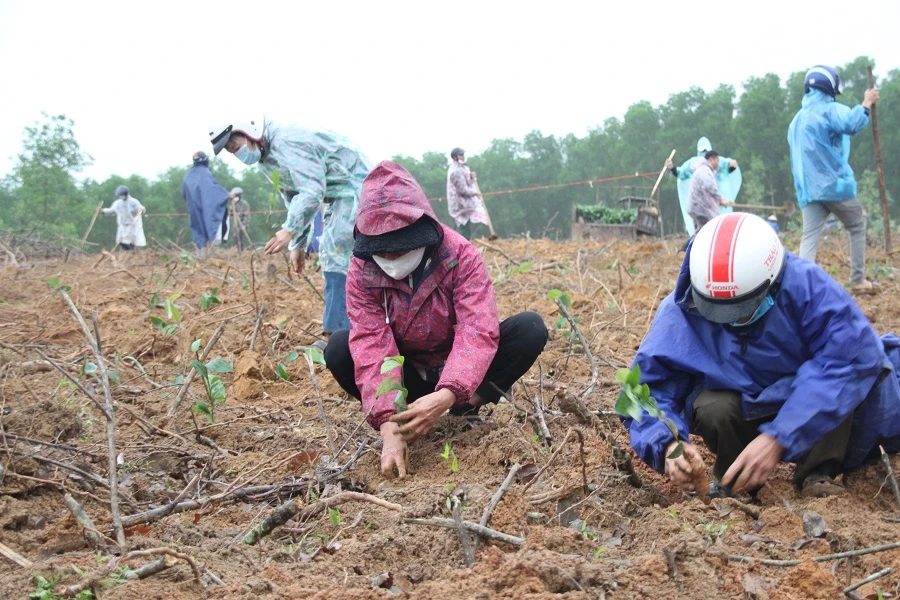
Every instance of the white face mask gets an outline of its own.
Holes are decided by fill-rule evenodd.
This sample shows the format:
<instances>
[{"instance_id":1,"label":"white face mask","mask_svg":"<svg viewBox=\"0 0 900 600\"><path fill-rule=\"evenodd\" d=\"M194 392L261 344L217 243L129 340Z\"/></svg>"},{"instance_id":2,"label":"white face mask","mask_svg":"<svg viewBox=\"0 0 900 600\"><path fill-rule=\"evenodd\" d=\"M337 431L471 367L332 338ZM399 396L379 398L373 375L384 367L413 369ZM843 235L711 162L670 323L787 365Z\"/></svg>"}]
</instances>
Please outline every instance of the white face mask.
<instances>
[{"instance_id":1,"label":"white face mask","mask_svg":"<svg viewBox=\"0 0 900 600\"><path fill-rule=\"evenodd\" d=\"M377 255L372 256L377 265L390 277L397 280L402 280L413 272L420 264L424 256L425 248L424 247L409 251L396 259L390 260Z\"/></svg>"}]
</instances>

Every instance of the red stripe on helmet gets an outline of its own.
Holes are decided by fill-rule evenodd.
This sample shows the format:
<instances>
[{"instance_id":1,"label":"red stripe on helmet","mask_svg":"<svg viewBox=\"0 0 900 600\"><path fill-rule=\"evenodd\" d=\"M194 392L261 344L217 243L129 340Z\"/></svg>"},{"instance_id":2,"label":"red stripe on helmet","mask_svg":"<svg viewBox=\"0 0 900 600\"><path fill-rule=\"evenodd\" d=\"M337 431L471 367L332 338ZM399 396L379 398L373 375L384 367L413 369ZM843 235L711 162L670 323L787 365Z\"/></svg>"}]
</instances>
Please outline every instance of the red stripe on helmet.
<instances>
[{"instance_id":1,"label":"red stripe on helmet","mask_svg":"<svg viewBox=\"0 0 900 600\"><path fill-rule=\"evenodd\" d=\"M729 284L734 282L734 258L738 235L746 215L732 213L721 218L717 224L710 247L708 273L709 295L714 298L731 298L737 295L735 289L716 289L716 284Z\"/></svg>"}]
</instances>

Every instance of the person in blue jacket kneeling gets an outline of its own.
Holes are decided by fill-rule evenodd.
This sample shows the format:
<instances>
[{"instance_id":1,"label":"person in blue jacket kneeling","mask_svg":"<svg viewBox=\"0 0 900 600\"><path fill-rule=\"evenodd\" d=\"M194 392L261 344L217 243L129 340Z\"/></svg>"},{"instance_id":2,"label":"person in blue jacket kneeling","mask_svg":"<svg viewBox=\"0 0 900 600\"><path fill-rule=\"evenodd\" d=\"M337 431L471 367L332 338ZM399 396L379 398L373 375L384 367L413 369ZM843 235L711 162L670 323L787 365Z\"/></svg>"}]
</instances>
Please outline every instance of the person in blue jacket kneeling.
<instances>
[{"instance_id":1,"label":"person in blue jacket kneeling","mask_svg":"<svg viewBox=\"0 0 900 600\"><path fill-rule=\"evenodd\" d=\"M785 251L777 235L763 219L743 212L718 216L700 229L686 253L675 290L663 301L634 361L662 410L677 423L680 439L687 441L689 432L700 435L715 456L710 496L717 497L736 491L756 492L767 480L780 461L796 463L794 482L807 497L840 494L845 490L835 478L878 455L880 443L890 452L900 452L900 386L896 372L900 367L900 338L890 333L880 338L849 294L822 269ZM690 489L691 457L700 458L697 449L687 442L680 457L668 459L677 444L666 425L657 419L625 420L633 448L641 459L685 489Z\"/></svg>"}]
</instances>

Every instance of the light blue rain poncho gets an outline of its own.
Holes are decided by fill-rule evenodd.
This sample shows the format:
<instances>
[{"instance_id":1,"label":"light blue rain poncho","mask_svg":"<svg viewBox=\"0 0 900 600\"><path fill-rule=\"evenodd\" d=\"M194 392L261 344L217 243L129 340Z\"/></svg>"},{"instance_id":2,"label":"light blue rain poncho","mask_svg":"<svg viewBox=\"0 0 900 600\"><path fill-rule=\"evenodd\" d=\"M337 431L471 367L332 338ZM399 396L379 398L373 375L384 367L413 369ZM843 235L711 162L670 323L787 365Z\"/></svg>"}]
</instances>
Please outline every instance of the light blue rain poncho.
<instances>
[{"instance_id":1,"label":"light blue rain poncho","mask_svg":"<svg viewBox=\"0 0 900 600\"><path fill-rule=\"evenodd\" d=\"M283 228L295 234L289 249L308 246L313 236L313 225L322 203L325 202L323 230L319 243L319 260L323 272L332 272L346 275L350 262L353 244L353 230L357 212L359 192L363 181L369 171L369 161L347 138L323 129L313 130L266 120L263 136L264 150L259 164L265 172L277 171L288 212Z\"/></svg>"},{"instance_id":2,"label":"light blue rain poncho","mask_svg":"<svg viewBox=\"0 0 900 600\"><path fill-rule=\"evenodd\" d=\"M852 108L836 102L832 96L820 90L813 88L803 97L800 109L789 126L788 135L791 163L797 197L801 209L813 201L842 201L856 198L857 185L848 161L850 152L850 136L856 134L866 126L869 120L864 107L858 105Z\"/></svg>"},{"instance_id":3,"label":"light blue rain poncho","mask_svg":"<svg viewBox=\"0 0 900 600\"><path fill-rule=\"evenodd\" d=\"M691 237L696 233L692 219L688 213L688 204L690 196L690 181L696 167L704 160L704 156L707 151L712 150L712 145L706 137L701 137L697 144L697 155L686 160L681 167L676 168L677 184L677 190L686 230ZM729 164L732 159L720 156L718 168L716 172L716 181L722 197L734 203L742 184L742 175L739 166L730 172ZM728 213L733 211L733 207L720 207L720 214Z\"/></svg>"}]
</instances>

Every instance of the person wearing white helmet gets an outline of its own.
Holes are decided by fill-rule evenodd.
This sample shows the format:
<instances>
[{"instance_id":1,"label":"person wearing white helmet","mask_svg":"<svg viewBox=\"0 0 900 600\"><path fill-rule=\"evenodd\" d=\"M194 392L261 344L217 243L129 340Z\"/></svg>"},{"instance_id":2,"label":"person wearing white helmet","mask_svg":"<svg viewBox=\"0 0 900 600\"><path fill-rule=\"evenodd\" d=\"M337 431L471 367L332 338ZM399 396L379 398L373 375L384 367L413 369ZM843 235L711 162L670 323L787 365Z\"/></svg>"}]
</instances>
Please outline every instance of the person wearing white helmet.
<instances>
[{"instance_id":1,"label":"person wearing white helmet","mask_svg":"<svg viewBox=\"0 0 900 600\"><path fill-rule=\"evenodd\" d=\"M232 205L236 223L236 243L239 251L243 250L243 245L249 238L249 229L251 218L251 208L249 203L244 197L244 191L239 187L234 187L231 191L233 198Z\"/></svg>"},{"instance_id":2,"label":"person wearing white helmet","mask_svg":"<svg viewBox=\"0 0 900 600\"><path fill-rule=\"evenodd\" d=\"M675 291L665 298L634 360L659 407L676 423L682 441L691 433L700 435L715 457L710 495L721 496L740 491L754 493L768 480L779 461L796 463L794 482L807 497L843 493L837 476L879 455L879 443L889 452L900 452L900 338L890 333L880 338L849 294L822 269L785 251L777 235L763 218L738 212L717 217L702 227L687 249ZM645 416L641 421L624 418L634 450L641 459L685 489L691 489L692 464L703 463L697 448L685 441L682 455L670 459L677 443L665 423Z\"/></svg>"},{"instance_id":3,"label":"person wearing white helmet","mask_svg":"<svg viewBox=\"0 0 900 600\"><path fill-rule=\"evenodd\" d=\"M115 215L117 219L116 243L121 248L128 251L132 250L136 247L146 247L146 242L142 222L142 217L145 213L145 207L136 199L130 195L128 187L120 184L115 191L116 198L109 208L100 208L99 212L108 215Z\"/></svg>"},{"instance_id":4,"label":"person wearing white helmet","mask_svg":"<svg viewBox=\"0 0 900 600\"><path fill-rule=\"evenodd\" d=\"M289 212L283 226L265 246L265 253L272 254L289 248L292 270L300 276L305 268L305 248L309 245L316 215L324 202L324 222L319 250L319 261L325 281L325 309L323 317L323 330L326 336L337 330L349 328L345 298L346 274L349 267L353 245L353 231L361 185L369 170L369 161L347 138L323 129L311 129L279 124L268 118L222 122L208 129L216 155L225 149L246 165L259 164L266 174L277 171L279 188Z\"/></svg>"},{"instance_id":5,"label":"person wearing white helmet","mask_svg":"<svg viewBox=\"0 0 900 600\"><path fill-rule=\"evenodd\" d=\"M676 167L670 158L666 160L666 167L677 179L677 191L687 234L692 237L698 229L689 213L690 190L691 180L695 171L702 163L706 154L714 149L710 141L705 135L698 140L696 148L697 152L695 156L688 158L680 167ZM717 186L723 198L733 204L740 190L742 183L742 175L738 162L734 159L726 157L721 157L714 171ZM723 205L719 207L719 213L725 214L733 211L732 205Z\"/></svg>"},{"instance_id":6,"label":"person wearing white helmet","mask_svg":"<svg viewBox=\"0 0 900 600\"><path fill-rule=\"evenodd\" d=\"M849 234L851 271L850 276L851 292L859 294L873 294L878 288L865 278L866 254L866 218L861 204L857 199L857 185L849 163L850 137L863 129L868 123L869 111L879 99L878 88L867 89L862 103L852 108L834 100L840 93L840 76L833 67L818 65L809 70L804 78L805 93L799 110L789 126L788 135L791 165L797 197L803 218L803 228L799 256L815 263L820 239L829 214L836 216L845 226Z\"/></svg>"}]
</instances>

